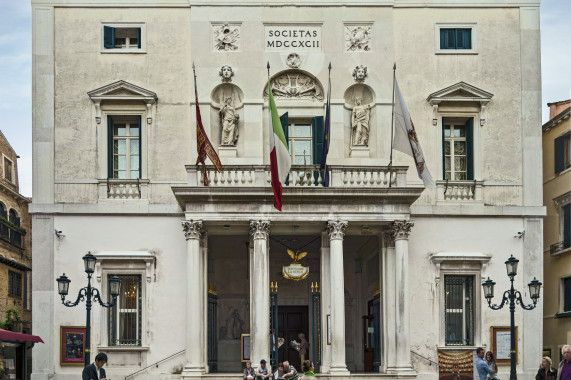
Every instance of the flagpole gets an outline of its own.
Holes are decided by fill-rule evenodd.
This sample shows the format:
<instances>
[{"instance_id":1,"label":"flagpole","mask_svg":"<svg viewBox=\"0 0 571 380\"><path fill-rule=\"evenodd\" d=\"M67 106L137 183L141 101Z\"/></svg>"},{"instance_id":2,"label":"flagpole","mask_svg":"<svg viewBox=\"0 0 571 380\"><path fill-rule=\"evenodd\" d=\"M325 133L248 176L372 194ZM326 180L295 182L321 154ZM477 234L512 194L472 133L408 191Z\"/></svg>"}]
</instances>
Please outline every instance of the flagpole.
<instances>
[{"instance_id":1,"label":"flagpole","mask_svg":"<svg viewBox=\"0 0 571 380\"><path fill-rule=\"evenodd\" d=\"M391 125L391 138L390 142L391 146L390 152L389 171L389 187L393 186L392 185L392 168L393 146L393 141L394 125L394 121L395 99L395 92L396 70L396 63L395 61L393 68L393 81L392 98L392 102Z\"/></svg>"}]
</instances>

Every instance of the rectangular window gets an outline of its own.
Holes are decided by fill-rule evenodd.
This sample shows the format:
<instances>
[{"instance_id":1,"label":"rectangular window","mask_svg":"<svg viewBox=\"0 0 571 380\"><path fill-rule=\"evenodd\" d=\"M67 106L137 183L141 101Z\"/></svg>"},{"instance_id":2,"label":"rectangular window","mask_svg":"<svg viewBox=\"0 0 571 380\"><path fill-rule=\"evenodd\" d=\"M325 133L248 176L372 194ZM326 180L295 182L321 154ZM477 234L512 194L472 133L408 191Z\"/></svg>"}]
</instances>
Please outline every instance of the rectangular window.
<instances>
[{"instance_id":1,"label":"rectangular window","mask_svg":"<svg viewBox=\"0 0 571 380\"><path fill-rule=\"evenodd\" d=\"M561 207L562 216L563 232L562 234L563 248L564 249L571 247L571 204L567 204Z\"/></svg>"},{"instance_id":2,"label":"rectangular window","mask_svg":"<svg viewBox=\"0 0 571 380\"><path fill-rule=\"evenodd\" d=\"M144 38L146 34L145 24L130 24L111 24L103 25L102 50L104 52L114 52L118 53L125 52L144 52L146 46L144 42Z\"/></svg>"},{"instance_id":3,"label":"rectangular window","mask_svg":"<svg viewBox=\"0 0 571 380\"><path fill-rule=\"evenodd\" d=\"M141 120L141 116L108 116L109 143L109 178L124 179L136 179L141 178L140 168L141 166L141 143L140 145Z\"/></svg>"},{"instance_id":4,"label":"rectangular window","mask_svg":"<svg viewBox=\"0 0 571 380\"><path fill-rule=\"evenodd\" d=\"M440 28L440 49L471 49L472 45L471 36L471 29L451 28Z\"/></svg>"},{"instance_id":5,"label":"rectangular window","mask_svg":"<svg viewBox=\"0 0 571 380\"><path fill-rule=\"evenodd\" d=\"M313 151L312 146L313 139L311 122L308 120L293 120L289 122L289 150L292 160L292 165L313 165Z\"/></svg>"},{"instance_id":6,"label":"rectangular window","mask_svg":"<svg viewBox=\"0 0 571 380\"><path fill-rule=\"evenodd\" d=\"M445 323L445 345L473 345L474 341L473 337L474 327L474 276L456 276L452 275L444 277L445 307L444 313Z\"/></svg>"},{"instance_id":7,"label":"rectangular window","mask_svg":"<svg viewBox=\"0 0 571 380\"><path fill-rule=\"evenodd\" d=\"M443 122L443 169L444 167L443 179L453 181L474 180L473 169L473 118L445 118Z\"/></svg>"},{"instance_id":8,"label":"rectangular window","mask_svg":"<svg viewBox=\"0 0 571 380\"><path fill-rule=\"evenodd\" d=\"M565 170L571 166L571 132L566 133L566 134L555 139L554 143L555 153L555 175Z\"/></svg>"},{"instance_id":9,"label":"rectangular window","mask_svg":"<svg viewBox=\"0 0 571 380\"><path fill-rule=\"evenodd\" d=\"M568 277L563 279L563 312L571 312L571 277Z\"/></svg>"},{"instance_id":10,"label":"rectangular window","mask_svg":"<svg viewBox=\"0 0 571 380\"><path fill-rule=\"evenodd\" d=\"M142 316L142 306L141 279L141 275L117 275L121 281L121 291L114 306L109 311L109 321L108 338L110 346L141 346ZM115 275L111 274L107 276L110 278Z\"/></svg>"},{"instance_id":11,"label":"rectangular window","mask_svg":"<svg viewBox=\"0 0 571 380\"><path fill-rule=\"evenodd\" d=\"M435 26L435 52L438 54L477 54L477 23L437 23Z\"/></svg>"},{"instance_id":12,"label":"rectangular window","mask_svg":"<svg viewBox=\"0 0 571 380\"><path fill-rule=\"evenodd\" d=\"M9 159L6 157L4 157L4 178L9 181L12 182L13 182L13 177L12 173L13 169L13 162Z\"/></svg>"},{"instance_id":13,"label":"rectangular window","mask_svg":"<svg viewBox=\"0 0 571 380\"><path fill-rule=\"evenodd\" d=\"M8 274L8 278L9 282L8 287L8 292L9 296L20 298L22 297L22 275L19 273L11 271L9 271Z\"/></svg>"}]
</instances>

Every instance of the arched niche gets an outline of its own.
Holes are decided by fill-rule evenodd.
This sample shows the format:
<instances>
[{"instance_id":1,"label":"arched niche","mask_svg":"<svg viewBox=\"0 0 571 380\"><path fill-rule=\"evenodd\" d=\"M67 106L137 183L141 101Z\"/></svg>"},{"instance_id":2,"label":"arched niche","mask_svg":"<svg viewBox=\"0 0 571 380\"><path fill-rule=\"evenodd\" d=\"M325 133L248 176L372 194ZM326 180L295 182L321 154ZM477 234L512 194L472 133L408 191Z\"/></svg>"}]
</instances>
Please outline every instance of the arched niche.
<instances>
[{"instance_id":1,"label":"arched niche","mask_svg":"<svg viewBox=\"0 0 571 380\"><path fill-rule=\"evenodd\" d=\"M211 93L210 121L211 129L211 139L213 143L225 148L230 149L232 158L236 156L238 147L244 145L241 141L240 135L244 125L244 102L243 104L244 95L242 90L238 86L231 83L222 83L215 87ZM225 102L227 98L231 98L230 105L234 110L230 115L237 115L237 119L235 123L235 128L230 137L224 137L223 124L221 110L224 106Z\"/></svg>"},{"instance_id":2,"label":"arched niche","mask_svg":"<svg viewBox=\"0 0 571 380\"><path fill-rule=\"evenodd\" d=\"M375 102L375 94L372 88L367 85L360 83L348 87L344 94L345 107L351 109L355 106L357 97L362 99L362 104L371 104L372 107Z\"/></svg>"},{"instance_id":3,"label":"arched niche","mask_svg":"<svg viewBox=\"0 0 571 380\"><path fill-rule=\"evenodd\" d=\"M211 94L211 105L216 108L221 108L224 103L225 98L232 97L233 106L238 109L243 107L243 97L244 99L243 91L237 86L231 83L222 83L214 88Z\"/></svg>"},{"instance_id":4,"label":"arched niche","mask_svg":"<svg viewBox=\"0 0 571 380\"><path fill-rule=\"evenodd\" d=\"M323 101L324 97L323 87L319 81L319 80L309 73L302 70L294 69L290 70L285 70L278 73L271 77L270 81L273 97L277 99L311 100L314 101ZM268 99L268 89L265 85L263 93L264 99Z\"/></svg>"}]
</instances>

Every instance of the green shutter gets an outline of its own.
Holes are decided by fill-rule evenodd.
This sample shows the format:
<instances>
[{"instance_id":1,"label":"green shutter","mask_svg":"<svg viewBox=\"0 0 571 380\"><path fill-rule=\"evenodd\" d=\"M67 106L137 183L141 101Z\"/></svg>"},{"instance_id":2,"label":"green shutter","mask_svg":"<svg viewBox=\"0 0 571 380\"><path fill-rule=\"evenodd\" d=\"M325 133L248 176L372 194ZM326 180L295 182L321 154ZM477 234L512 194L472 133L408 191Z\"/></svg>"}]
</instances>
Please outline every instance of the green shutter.
<instances>
[{"instance_id":1,"label":"green shutter","mask_svg":"<svg viewBox=\"0 0 571 380\"><path fill-rule=\"evenodd\" d=\"M141 28L137 28L138 43L138 47L140 50L141 46Z\"/></svg>"},{"instance_id":2,"label":"green shutter","mask_svg":"<svg viewBox=\"0 0 571 380\"><path fill-rule=\"evenodd\" d=\"M444 180L446 179L445 160L445 122L446 124L445 118L442 118L442 128L441 132L442 136L442 179Z\"/></svg>"},{"instance_id":3,"label":"green shutter","mask_svg":"<svg viewBox=\"0 0 571 380\"><path fill-rule=\"evenodd\" d=\"M456 49L471 49L471 29L456 29Z\"/></svg>"},{"instance_id":4,"label":"green shutter","mask_svg":"<svg viewBox=\"0 0 571 380\"><path fill-rule=\"evenodd\" d=\"M289 139L289 123L288 112L287 112L280 116L280 120L284 134L285 139L289 147L290 144ZM285 183L289 185L289 174L287 175Z\"/></svg>"},{"instance_id":5,"label":"green shutter","mask_svg":"<svg viewBox=\"0 0 571 380\"><path fill-rule=\"evenodd\" d=\"M563 230L564 228L563 237L563 249L571 247L571 204L568 204L562 207L563 217Z\"/></svg>"},{"instance_id":6,"label":"green shutter","mask_svg":"<svg viewBox=\"0 0 571 380\"><path fill-rule=\"evenodd\" d=\"M114 178L113 171L113 122L112 117L108 115L107 117L108 131L108 178Z\"/></svg>"},{"instance_id":7,"label":"green shutter","mask_svg":"<svg viewBox=\"0 0 571 380\"><path fill-rule=\"evenodd\" d=\"M456 49L456 29L440 29L440 49Z\"/></svg>"},{"instance_id":8,"label":"green shutter","mask_svg":"<svg viewBox=\"0 0 571 380\"><path fill-rule=\"evenodd\" d=\"M313 164L320 165L323 152L324 142L324 116L317 116L312 119L313 153ZM314 172L315 184L317 184L319 174L318 170ZM322 171L322 179L324 174Z\"/></svg>"},{"instance_id":9,"label":"green shutter","mask_svg":"<svg viewBox=\"0 0 571 380\"><path fill-rule=\"evenodd\" d=\"M473 118L469 118L465 125L466 141L466 150L467 180L474 180L474 162L473 131Z\"/></svg>"},{"instance_id":10,"label":"green shutter","mask_svg":"<svg viewBox=\"0 0 571 380\"><path fill-rule=\"evenodd\" d=\"M142 136L143 132L142 125L142 118L139 114L138 118L139 134L139 153L138 151L139 159L139 174L138 178L141 179L142 177Z\"/></svg>"},{"instance_id":11,"label":"green shutter","mask_svg":"<svg viewBox=\"0 0 571 380\"><path fill-rule=\"evenodd\" d=\"M555 139L554 143L555 153L555 162L554 160L555 168L555 175L565 170L565 135L559 137Z\"/></svg>"},{"instance_id":12,"label":"green shutter","mask_svg":"<svg viewBox=\"0 0 571 380\"><path fill-rule=\"evenodd\" d=\"M104 26L104 47L109 49L113 49L115 46L115 28L108 26Z\"/></svg>"}]
</instances>

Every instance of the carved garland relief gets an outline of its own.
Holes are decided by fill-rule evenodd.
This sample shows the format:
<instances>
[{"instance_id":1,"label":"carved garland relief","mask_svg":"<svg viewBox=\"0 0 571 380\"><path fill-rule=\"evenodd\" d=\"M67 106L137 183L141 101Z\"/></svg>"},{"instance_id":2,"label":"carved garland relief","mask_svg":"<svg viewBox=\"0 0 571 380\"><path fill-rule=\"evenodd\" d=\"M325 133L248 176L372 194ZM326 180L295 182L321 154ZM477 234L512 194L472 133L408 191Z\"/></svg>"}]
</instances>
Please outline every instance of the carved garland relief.
<instances>
[{"instance_id":1,"label":"carved garland relief","mask_svg":"<svg viewBox=\"0 0 571 380\"><path fill-rule=\"evenodd\" d=\"M371 51L372 47L371 38L372 40L372 25L345 25L345 43L346 51Z\"/></svg>"},{"instance_id":2,"label":"carved garland relief","mask_svg":"<svg viewBox=\"0 0 571 380\"><path fill-rule=\"evenodd\" d=\"M213 46L215 51L235 51L239 49L240 35L240 27L236 25L231 25L227 23L221 25L213 25Z\"/></svg>"}]
</instances>

